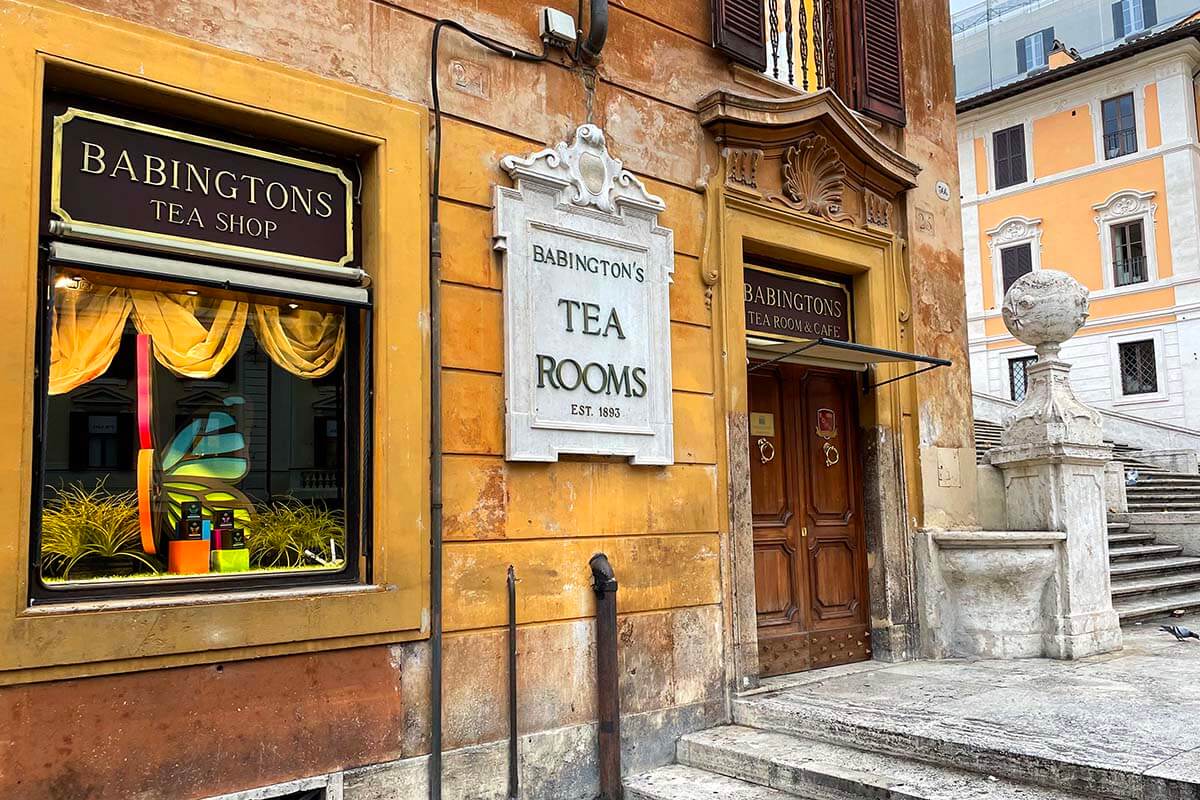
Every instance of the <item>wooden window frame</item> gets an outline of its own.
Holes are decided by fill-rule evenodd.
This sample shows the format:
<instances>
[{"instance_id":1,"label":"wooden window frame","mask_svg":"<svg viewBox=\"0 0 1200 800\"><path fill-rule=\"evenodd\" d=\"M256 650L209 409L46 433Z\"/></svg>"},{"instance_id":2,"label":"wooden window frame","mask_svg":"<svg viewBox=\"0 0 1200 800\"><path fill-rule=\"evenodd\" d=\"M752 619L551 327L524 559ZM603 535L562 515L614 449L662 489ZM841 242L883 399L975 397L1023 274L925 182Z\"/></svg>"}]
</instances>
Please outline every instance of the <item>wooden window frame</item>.
<instances>
[{"instance_id":1,"label":"wooden window frame","mask_svg":"<svg viewBox=\"0 0 1200 800\"><path fill-rule=\"evenodd\" d=\"M1127 92L1101 101L1101 146L1103 159L1110 160L1139 152L1139 127L1137 123L1138 110L1136 100L1132 92ZM1111 131L1109 110L1114 105L1128 100L1128 115L1118 106L1115 114L1116 124ZM1120 146L1115 153L1109 146L1108 141L1110 137L1120 137ZM1120 127L1121 123L1127 116L1129 123L1129 127ZM1130 143L1130 134L1132 134L1132 147L1127 149L1126 144Z\"/></svg>"},{"instance_id":2,"label":"wooden window frame","mask_svg":"<svg viewBox=\"0 0 1200 800\"><path fill-rule=\"evenodd\" d=\"M32 155L8 173L0 195L10 213L0 216L0 235L10 255L0 267L9 294L31 311L37 307L37 266L42 242L35 227L41 193L42 103L46 88L65 89L312 148L363 160L363 263L370 272L379 307L373 328L390 346L377 349L374 370L376 419L410 420L401 434L381 427L373 438L372 519L367 527L373 580L355 585L230 592L224 595L72 602L43 607L29 607L30 521L32 441L0 451L0 468L19 478L0 508L0 641L0 685L134 671L420 639L428 637L429 579L427 538L429 411L421 385L428 357L428 338L415 323L428 307L428 113L422 106L62 4L32 4L19 15L0 16L0 37L9 49L13 69L0 72L0 95L7 99L11 123L5 134L12 150ZM28 431L35 397L28 389L0 409L0 427ZM0 319L0 334L10 341L34 342L37 314L21 312ZM0 351L0 369L32 387L32 356L24 347Z\"/></svg>"}]
</instances>

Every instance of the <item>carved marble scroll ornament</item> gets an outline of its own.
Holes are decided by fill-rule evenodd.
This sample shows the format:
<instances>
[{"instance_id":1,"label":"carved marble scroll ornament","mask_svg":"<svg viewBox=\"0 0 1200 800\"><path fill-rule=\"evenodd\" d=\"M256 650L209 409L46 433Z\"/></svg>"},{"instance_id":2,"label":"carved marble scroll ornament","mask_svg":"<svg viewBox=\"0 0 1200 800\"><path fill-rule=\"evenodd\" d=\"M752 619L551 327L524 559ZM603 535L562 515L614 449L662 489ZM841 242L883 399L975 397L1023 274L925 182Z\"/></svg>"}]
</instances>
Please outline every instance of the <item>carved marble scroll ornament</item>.
<instances>
[{"instance_id":1,"label":"carved marble scroll ornament","mask_svg":"<svg viewBox=\"0 0 1200 800\"><path fill-rule=\"evenodd\" d=\"M622 162L608 153L604 132L596 125L586 124L577 128L572 145L560 143L555 147L537 152L527 157L507 156L501 160L501 167L515 179L523 178L537 182L550 182L569 187L571 204L582 207L591 206L608 213L616 213L616 203L657 213L666 209L662 199L649 193L639 179L623 167Z\"/></svg>"}]
</instances>

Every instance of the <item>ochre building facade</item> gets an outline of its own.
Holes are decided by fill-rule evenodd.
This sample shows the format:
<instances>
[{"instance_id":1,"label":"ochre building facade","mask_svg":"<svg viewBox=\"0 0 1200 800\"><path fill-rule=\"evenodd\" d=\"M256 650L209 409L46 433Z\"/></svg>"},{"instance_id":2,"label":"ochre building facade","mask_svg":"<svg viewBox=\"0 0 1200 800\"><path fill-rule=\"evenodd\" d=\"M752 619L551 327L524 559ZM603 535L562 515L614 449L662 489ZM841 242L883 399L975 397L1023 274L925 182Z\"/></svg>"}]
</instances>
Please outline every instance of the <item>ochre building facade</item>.
<instances>
[{"instance_id":1,"label":"ochre building facade","mask_svg":"<svg viewBox=\"0 0 1200 800\"><path fill-rule=\"evenodd\" d=\"M443 25L437 53L441 159L436 159L430 49L439 18L528 53L542 54L537 9L517 3L346 0L330 3L0 1L0 99L10 165L0 175L0 237L9 314L3 315L0 534L0 790L12 800L247 797L406 798L427 796L434 734L431 669L442 663L443 797L504 797L508 785L508 567L516 574L517 702L523 797L592 798L598 789L596 601L588 559L604 551L616 572L621 723L626 773L671 762L678 735L728 721L728 700L766 676L865 659L915 659L921 638L911 544L919 529L972 527L975 492L948 8L918 1L779 3L796 16L790 39L755 3L627 0L608 4L607 42L594 62L554 48L543 61L512 60ZM671 451L647 465L620 454L561 452L551 462L519 460L506 448L506 341L522 330L506 313L504 260L495 248L497 192L515 185L502 160L572 143L586 122L603 138L674 243L667 326ZM431 337L440 345L440 392L431 394ZM430 233L430 194L436 181L440 237ZM440 514L441 570L430 574Z\"/></svg>"}]
</instances>

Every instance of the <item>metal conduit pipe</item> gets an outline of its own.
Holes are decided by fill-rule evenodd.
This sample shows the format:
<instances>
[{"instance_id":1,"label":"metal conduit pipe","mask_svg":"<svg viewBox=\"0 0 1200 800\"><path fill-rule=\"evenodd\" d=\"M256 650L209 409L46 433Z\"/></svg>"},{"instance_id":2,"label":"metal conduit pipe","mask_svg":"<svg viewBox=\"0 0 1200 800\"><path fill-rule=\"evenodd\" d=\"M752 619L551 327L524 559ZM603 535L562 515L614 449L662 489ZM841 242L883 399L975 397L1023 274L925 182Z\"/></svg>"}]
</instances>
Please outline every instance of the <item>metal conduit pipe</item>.
<instances>
[{"instance_id":1,"label":"metal conduit pipe","mask_svg":"<svg viewBox=\"0 0 1200 800\"><path fill-rule=\"evenodd\" d=\"M622 800L619 681L616 595L618 586L613 569L606 555L599 552L588 561L593 573L593 589L596 595L596 639L599 724L599 761L600 793L597 800Z\"/></svg>"},{"instance_id":2,"label":"metal conduit pipe","mask_svg":"<svg viewBox=\"0 0 1200 800\"><path fill-rule=\"evenodd\" d=\"M598 61L607 38L609 25L608 10L608 0L590 0L588 25L585 37L581 37L578 41L575 56L576 61L583 60L592 64ZM582 33L583 29L583 20L584 0L579 0L577 23Z\"/></svg>"}]
</instances>

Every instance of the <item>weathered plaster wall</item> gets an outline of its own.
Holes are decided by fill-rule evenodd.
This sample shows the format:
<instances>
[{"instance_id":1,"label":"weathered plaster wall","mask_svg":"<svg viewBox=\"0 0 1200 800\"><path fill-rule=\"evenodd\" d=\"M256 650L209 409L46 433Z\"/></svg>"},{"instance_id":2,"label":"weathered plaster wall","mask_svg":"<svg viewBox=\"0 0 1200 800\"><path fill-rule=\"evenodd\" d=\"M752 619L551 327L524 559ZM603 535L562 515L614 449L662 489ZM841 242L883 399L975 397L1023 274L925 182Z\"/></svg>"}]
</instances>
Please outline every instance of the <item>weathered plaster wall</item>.
<instances>
[{"instance_id":1,"label":"weathered plaster wall","mask_svg":"<svg viewBox=\"0 0 1200 800\"><path fill-rule=\"evenodd\" d=\"M627 0L611 5L612 23L592 110L614 153L668 203L661 222L675 230L676 270L671 300L676 466L638 469L610 459L568 459L548 467L504 462L500 270L490 247L492 184L506 180L497 161L563 140L588 114L582 75L560 64L522 65L487 54L451 32L443 40L441 70L445 116L442 182L446 523L446 747L482 747L448 758L450 792L491 797L503 760L494 744L505 736L504 575L509 563L519 574L520 726L530 745L523 768L528 782L556 798L591 797L594 788L594 649L587 558L600 549L610 554L620 582L621 691L631 765L669 760L677 734L720 721L725 715L721 555L728 526L722 484L726 419L710 307L700 269L705 223L702 184L716 168L717 152L694 118L695 101L718 87L748 92L711 46L707 8L693 0ZM81 800L105 796L186 800L287 778L374 765L347 778L346 798L418 797L424 792L422 756L429 748L428 644L416 643L0 689L0 793L13 800ZM76 6L428 105L429 49L434 19L442 14L519 47L540 51L534 6L497 0L445 4L430 0L306 0L283 4L266 0L80 0ZM937 31L943 11L907 0L904 9L910 126L905 135L881 134L926 167L906 207L912 304L896 317L913 349L954 359L957 367L914 382L922 445L969 453L971 446L956 203L937 200L933 185L945 179L957 195L949 41ZM914 513L960 519L955 490L940 495L930 478ZM919 437L905 418L908 455L912 460ZM574 13L575 0L550 0L552 5ZM970 455L961 457L964 484L972 473Z\"/></svg>"},{"instance_id":2,"label":"weathered plaster wall","mask_svg":"<svg viewBox=\"0 0 1200 800\"><path fill-rule=\"evenodd\" d=\"M441 63L445 119L442 181L446 583L445 748L457 750L506 738L505 569L514 563L518 578L520 728L523 733L570 730L570 736L542 736L526 761L526 776L535 783L567 760L577 765L545 796L585 798L595 795L594 603L587 560L597 550L609 553L619 578L622 709L630 715L634 763L650 766L670 758L678 734L721 721L725 712L719 558L723 525L718 499L718 426L711 315L699 269L704 207L697 187L717 156L690 112L697 98L719 85L734 87L726 61L708 46L707 17L678 2L615 5L592 117L606 129L611 150L669 204L662 223L675 229L677 263L671 296L676 466L636 469L619 460L567 458L555 465L509 464L503 460L503 365L500 272L490 244L492 185L509 182L496 166L505 154L525 154L568 137L588 114L582 77L561 64L520 65L489 55L450 32L443 39ZM0 791L16 800L79 800L109 795L180 800L259 786L288 778L383 764L347 786L346 797L372 797L380 780L406 798L424 793L409 760L430 750L427 642L0 689ZM520 47L539 51L535 8L512 3L339 2L88 2L78 6L428 105L429 51L434 16L445 15ZM502 769L480 773L483 763L461 758L448 785L477 796ZM426 265L412 264L414 282ZM574 13L574 1L555 4Z\"/></svg>"},{"instance_id":3,"label":"weathered plaster wall","mask_svg":"<svg viewBox=\"0 0 1200 800\"><path fill-rule=\"evenodd\" d=\"M913 351L953 360L954 365L915 379L921 463L921 486L910 488L910 499L917 500L910 511L920 525L949 528L974 525L975 483L969 361L966 340L966 324L952 56L948 3L922 0L902 0L900 14L904 52L905 80L909 119L903 134L903 152L922 166L918 187L908 192L906 218L912 302L911 320L902 317L898 322L909 327ZM939 181L949 186L949 199L943 200L936 195Z\"/></svg>"}]
</instances>

